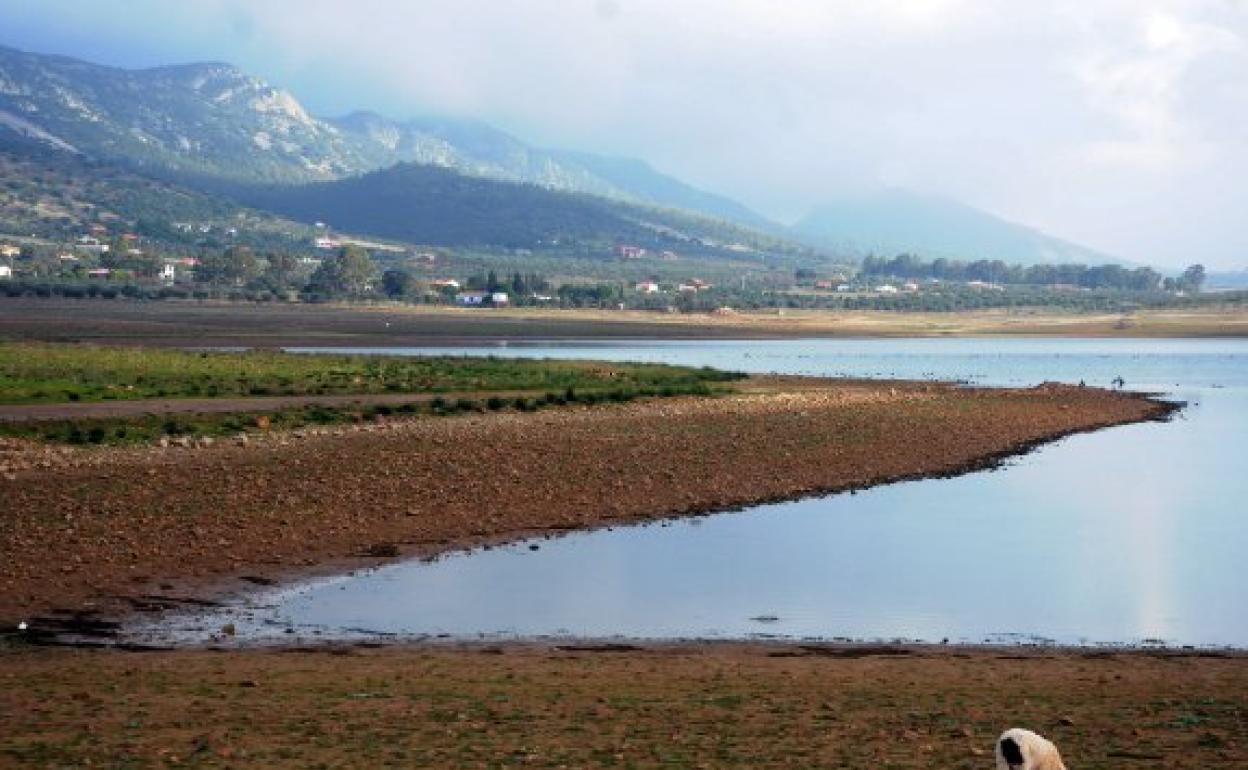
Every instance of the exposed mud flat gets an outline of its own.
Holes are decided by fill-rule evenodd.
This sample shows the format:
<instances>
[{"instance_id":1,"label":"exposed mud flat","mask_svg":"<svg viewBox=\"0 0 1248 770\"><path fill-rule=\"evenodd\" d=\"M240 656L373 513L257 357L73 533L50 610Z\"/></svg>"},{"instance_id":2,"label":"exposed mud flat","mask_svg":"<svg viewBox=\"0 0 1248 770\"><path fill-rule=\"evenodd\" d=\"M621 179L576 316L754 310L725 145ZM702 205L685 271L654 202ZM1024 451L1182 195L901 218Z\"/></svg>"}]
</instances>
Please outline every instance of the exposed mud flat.
<instances>
[{"instance_id":1,"label":"exposed mud flat","mask_svg":"<svg viewBox=\"0 0 1248 770\"><path fill-rule=\"evenodd\" d=\"M186 447L62 449L10 442L0 447L5 528L0 529L0 620L10 625L27 620L35 631L87 627L126 611L172 609L309 572L351 568L393 558L428 555L531 535L709 512L910 478L947 475L989 466L1046 440L1110 425L1165 417L1174 406L1136 394L1054 385L1025 389L973 389L940 384L758 377L739 394L715 398L681 398L536 413L402 419L344 428L276 432L259 440Z\"/></svg>"},{"instance_id":2,"label":"exposed mud flat","mask_svg":"<svg viewBox=\"0 0 1248 770\"><path fill-rule=\"evenodd\" d=\"M564 339L767 339L873 337L930 337L995 335L1071 337L1248 337L1248 311L1241 307L1146 310L1124 313L1081 313L1037 308L931 313L876 311L774 311L716 314L668 314L645 311L528 308L474 309L384 304L374 306L354 305L267 304L185 301L68 300L51 298L0 298L0 337L52 341L70 340L146 346L392 347Z\"/></svg>"}]
</instances>

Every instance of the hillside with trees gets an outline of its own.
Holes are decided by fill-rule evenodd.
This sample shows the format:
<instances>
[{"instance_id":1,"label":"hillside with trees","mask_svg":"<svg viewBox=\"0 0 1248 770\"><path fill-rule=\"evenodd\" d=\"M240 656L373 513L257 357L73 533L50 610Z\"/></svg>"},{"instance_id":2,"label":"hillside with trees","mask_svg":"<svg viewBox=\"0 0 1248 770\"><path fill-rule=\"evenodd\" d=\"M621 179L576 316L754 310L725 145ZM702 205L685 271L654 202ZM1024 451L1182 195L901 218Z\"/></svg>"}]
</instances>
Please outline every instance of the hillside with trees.
<instances>
[{"instance_id":1,"label":"hillside with trees","mask_svg":"<svg viewBox=\"0 0 1248 770\"><path fill-rule=\"evenodd\" d=\"M655 252L670 250L685 256L715 257L763 261L767 259L812 260L819 258L814 250L768 235L717 220L676 211L628 204L602 197L557 191L537 186L464 175L438 166L402 164L391 168L347 179L302 185L242 186L230 188L231 194L251 205L303 221L328 221L343 229L409 242L444 246L555 250L570 254L609 255L614 244L629 244Z\"/></svg>"},{"instance_id":2,"label":"hillside with trees","mask_svg":"<svg viewBox=\"0 0 1248 770\"><path fill-rule=\"evenodd\" d=\"M311 229L247 207L225 197L152 178L108 163L57 150L0 132L0 233L54 240L72 240L95 225L132 232L171 244L220 246L226 230L245 230L270 245L310 236Z\"/></svg>"}]
</instances>

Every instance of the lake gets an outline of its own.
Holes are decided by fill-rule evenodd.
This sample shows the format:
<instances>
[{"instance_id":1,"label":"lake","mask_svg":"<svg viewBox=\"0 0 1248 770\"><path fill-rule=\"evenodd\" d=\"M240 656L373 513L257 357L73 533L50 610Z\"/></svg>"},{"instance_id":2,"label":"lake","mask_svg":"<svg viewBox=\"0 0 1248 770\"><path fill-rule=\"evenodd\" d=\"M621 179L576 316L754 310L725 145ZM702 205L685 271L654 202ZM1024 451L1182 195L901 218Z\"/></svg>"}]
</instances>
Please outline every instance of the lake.
<instances>
[{"instance_id":1,"label":"lake","mask_svg":"<svg viewBox=\"0 0 1248 770\"><path fill-rule=\"evenodd\" d=\"M1131 389L1158 391L1189 404L1173 421L1120 427L1064 439L1011 462L1005 469L948 479L926 480L655 525L616 528L446 556L431 563L405 562L264 594L217 614L166 620L160 633L180 640L198 641L225 622L235 623L240 639L415 637L498 638L563 636L643 639L756 638L948 641L952 642L1248 646L1248 340L1063 340L995 339L840 340L515 344L487 348L371 350L361 352L467 354L673 362L755 372L955 380L982 385L1030 385L1049 380L1104 386L1121 376Z\"/></svg>"}]
</instances>

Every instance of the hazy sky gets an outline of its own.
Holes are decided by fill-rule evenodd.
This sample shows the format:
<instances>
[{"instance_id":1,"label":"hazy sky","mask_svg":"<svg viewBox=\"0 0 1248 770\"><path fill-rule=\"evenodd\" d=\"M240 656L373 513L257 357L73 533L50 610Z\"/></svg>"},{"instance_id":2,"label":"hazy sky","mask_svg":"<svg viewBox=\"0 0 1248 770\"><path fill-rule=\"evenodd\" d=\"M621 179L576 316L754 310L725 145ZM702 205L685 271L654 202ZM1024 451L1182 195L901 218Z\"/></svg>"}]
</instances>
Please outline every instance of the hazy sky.
<instances>
[{"instance_id":1,"label":"hazy sky","mask_svg":"<svg viewBox=\"0 0 1248 770\"><path fill-rule=\"evenodd\" d=\"M0 43L132 67L206 59L232 62L293 91L317 114L370 108L398 117L429 112L481 118L534 143L640 157L692 183L739 198L769 215L791 221L820 199L892 186L945 195L1129 259L1174 266L1201 260L1213 267L1248 267L1248 0L463 0L123 0L0 0Z\"/></svg>"}]
</instances>

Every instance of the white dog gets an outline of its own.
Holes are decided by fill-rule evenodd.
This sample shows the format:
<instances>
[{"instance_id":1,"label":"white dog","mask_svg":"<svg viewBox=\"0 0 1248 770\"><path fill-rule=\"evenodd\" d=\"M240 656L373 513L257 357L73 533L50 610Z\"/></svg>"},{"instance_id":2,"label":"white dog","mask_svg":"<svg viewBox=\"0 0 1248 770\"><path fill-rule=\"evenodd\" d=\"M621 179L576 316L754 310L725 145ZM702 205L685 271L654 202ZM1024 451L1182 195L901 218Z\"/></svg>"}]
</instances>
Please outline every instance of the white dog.
<instances>
[{"instance_id":1,"label":"white dog","mask_svg":"<svg viewBox=\"0 0 1248 770\"><path fill-rule=\"evenodd\" d=\"M997 770L1067 770L1056 747L1052 742L1029 730L1018 728L1006 730L999 738L995 748Z\"/></svg>"}]
</instances>

